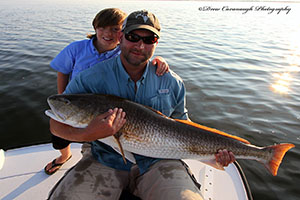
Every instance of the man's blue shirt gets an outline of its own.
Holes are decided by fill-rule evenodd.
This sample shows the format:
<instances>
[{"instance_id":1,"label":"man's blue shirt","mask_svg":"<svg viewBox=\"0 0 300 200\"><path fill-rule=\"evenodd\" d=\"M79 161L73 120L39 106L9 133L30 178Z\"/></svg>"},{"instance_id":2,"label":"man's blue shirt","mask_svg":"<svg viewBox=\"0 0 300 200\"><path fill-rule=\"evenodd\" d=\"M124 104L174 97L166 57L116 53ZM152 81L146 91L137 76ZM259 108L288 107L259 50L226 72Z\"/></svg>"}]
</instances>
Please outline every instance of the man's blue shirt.
<instances>
[{"instance_id":1,"label":"man's blue shirt","mask_svg":"<svg viewBox=\"0 0 300 200\"><path fill-rule=\"evenodd\" d=\"M149 106L172 118L184 119L188 119L187 111L185 107L185 88L183 82L180 77L173 72L167 73L160 77L155 74L156 68L149 63L148 64L140 80L136 82L136 91L135 88L135 83L131 79L125 70L121 62L120 56L111 59L97 64L81 73L70 82L65 92L66 94L77 93L85 93L108 94L119 96L141 104ZM130 170L132 164L129 160L126 165L125 165L121 155L117 153L109 146L95 140L92 144L92 151L94 156L100 163L113 168L121 170ZM141 173L143 173L147 170L149 166L159 160L134 154L135 158Z\"/></svg>"},{"instance_id":2,"label":"man's blue shirt","mask_svg":"<svg viewBox=\"0 0 300 200\"><path fill-rule=\"evenodd\" d=\"M120 50L119 46L112 50L99 54L97 50L93 44L95 37L91 39L87 39L73 42L67 46L51 61L50 66L54 69L64 74L70 74L70 80L77 76L81 71L85 70L98 63L111 58L120 54Z\"/></svg>"}]
</instances>

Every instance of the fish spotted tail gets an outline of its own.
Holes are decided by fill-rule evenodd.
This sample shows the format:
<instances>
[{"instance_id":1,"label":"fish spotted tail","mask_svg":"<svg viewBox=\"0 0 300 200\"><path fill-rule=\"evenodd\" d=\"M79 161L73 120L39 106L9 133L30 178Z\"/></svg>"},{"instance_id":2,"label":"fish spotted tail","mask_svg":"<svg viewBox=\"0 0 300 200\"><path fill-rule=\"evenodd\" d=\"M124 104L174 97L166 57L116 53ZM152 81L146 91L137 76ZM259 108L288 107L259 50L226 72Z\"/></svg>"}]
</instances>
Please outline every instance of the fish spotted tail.
<instances>
[{"instance_id":1,"label":"fish spotted tail","mask_svg":"<svg viewBox=\"0 0 300 200\"><path fill-rule=\"evenodd\" d=\"M295 147L295 145L286 143L282 143L282 144L275 145L266 147L266 148L271 149L272 149L273 155L271 159L265 163L264 164L266 168L270 171L273 176L276 176L277 174L278 169L283 158L286 152L290 149L294 147Z\"/></svg>"}]
</instances>

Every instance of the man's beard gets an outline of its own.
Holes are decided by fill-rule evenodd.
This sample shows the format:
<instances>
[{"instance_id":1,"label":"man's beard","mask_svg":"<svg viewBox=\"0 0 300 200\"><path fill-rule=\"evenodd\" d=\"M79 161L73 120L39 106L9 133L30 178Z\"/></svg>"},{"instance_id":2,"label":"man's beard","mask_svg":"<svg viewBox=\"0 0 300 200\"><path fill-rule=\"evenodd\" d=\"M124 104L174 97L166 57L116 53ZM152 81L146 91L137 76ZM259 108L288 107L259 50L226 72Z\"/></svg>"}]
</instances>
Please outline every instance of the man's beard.
<instances>
[{"instance_id":1,"label":"man's beard","mask_svg":"<svg viewBox=\"0 0 300 200\"><path fill-rule=\"evenodd\" d=\"M138 66L146 62L150 59L151 56L150 56L143 52L134 50L122 50L123 57L125 58L128 63L134 66ZM136 52L140 54L142 55L140 56L136 56L130 52Z\"/></svg>"}]
</instances>

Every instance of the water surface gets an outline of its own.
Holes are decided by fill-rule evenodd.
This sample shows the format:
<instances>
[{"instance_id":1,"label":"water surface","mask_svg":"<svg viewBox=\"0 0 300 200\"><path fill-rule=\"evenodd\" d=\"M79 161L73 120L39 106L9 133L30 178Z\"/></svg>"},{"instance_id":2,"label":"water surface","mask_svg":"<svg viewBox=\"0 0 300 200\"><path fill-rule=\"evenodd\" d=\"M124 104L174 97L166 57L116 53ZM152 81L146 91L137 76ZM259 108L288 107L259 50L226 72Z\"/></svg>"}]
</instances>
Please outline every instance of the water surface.
<instances>
[{"instance_id":1,"label":"water surface","mask_svg":"<svg viewBox=\"0 0 300 200\"><path fill-rule=\"evenodd\" d=\"M49 95L56 93L56 72L49 67L50 61L67 45L72 41L84 39L86 34L93 31L91 23L96 13L103 8L118 7L129 13L133 11L146 8L157 15L162 24L162 35L155 55L161 55L167 60L173 70L184 80L187 90L187 105L191 118L198 123L219 129L232 134L240 136L259 146L263 146L286 142L294 143L296 147L287 153L276 177L272 177L261 164L254 161L240 161L252 190L254 199L299 199L300 194L298 186L300 182L299 165L300 123L300 83L299 79L300 61L300 24L299 20L300 7L298 3L234 2L199 2L159 1L98 1L94 0L82 1L39 1L31 0L25 3L19 0L5 0L0 2L0 126L0 148L6 149L40 143L49 142L50 136L48 120L44 113L47 108L46 99ZM253 10L244 14L240 11L221 11L224 6L231 8L291 8L289 13L282 11L278 14L274 12Z\"/></svg>"}]
</instances>

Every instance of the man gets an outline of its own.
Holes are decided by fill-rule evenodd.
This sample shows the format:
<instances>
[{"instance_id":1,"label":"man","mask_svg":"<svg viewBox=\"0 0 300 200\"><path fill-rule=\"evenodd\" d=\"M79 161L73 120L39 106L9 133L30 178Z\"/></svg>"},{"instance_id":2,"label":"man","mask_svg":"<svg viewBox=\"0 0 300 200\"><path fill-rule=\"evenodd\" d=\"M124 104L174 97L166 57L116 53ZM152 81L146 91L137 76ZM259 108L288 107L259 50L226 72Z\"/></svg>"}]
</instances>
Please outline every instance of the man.
<instances>
[{"instance_id":1,"label":"man","mask_svg":"<svg viewBox=\"0 0 300 200\"><path fill-rule=\"evenodd\" d=\"M97 117L84 129L78 129L50 120L50 129L53 134L72 141L92 141L91 151L85 150L82 158L76 166L68 172L53 190L49 199L119 199L122 189L127 189L142 199L192 199L196 196L200 197L200 191L188 173L186 168L180 160L161 160L134 154L137 164L129 162L124 164L122 157L110 147L96 140L115 134L126 122L125 113L118 107ZM65 93L99 93L116 95L152 107L173 118L188 119L187 111L185 107L185 88L182 80L172 71L160 77L155 74L155 68L150 66L149 60L153 55L160 36L160 25L157 18L150 12L144 10L131 13L124 22L119 38L121 51L120 56L101 63L83 72L70 82ZM234 161L234 155L225 150L216 154L216 159L225 166Z\"/></svg>"}]
</instances>

